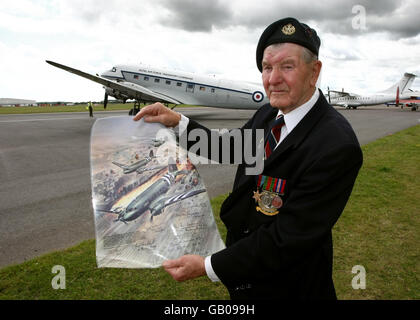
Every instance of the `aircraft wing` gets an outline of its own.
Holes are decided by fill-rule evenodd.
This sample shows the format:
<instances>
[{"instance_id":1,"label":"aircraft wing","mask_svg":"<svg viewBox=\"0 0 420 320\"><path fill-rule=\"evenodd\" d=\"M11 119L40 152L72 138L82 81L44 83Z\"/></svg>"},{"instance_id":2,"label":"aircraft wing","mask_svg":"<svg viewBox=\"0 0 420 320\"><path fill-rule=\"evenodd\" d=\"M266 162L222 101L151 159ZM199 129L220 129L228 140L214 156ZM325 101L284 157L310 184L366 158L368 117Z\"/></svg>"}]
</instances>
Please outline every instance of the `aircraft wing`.
<instances>
[{"instance_id":1,"label":"aircraft wing","mask_svg":"<svg viewBox=\"0 0 420 320\"><path fill-rule=\"evenodd\" d=\"M161 200L165 202L164 203L163 207L166 207L176 202L184 200L188 198L207 191L205 190L207 189L200 189L198 190L192 190L185 192L179 193L173 196L170 196L163 199Z\"/></svg>"},{"instance_id":2,"label":"aircraft wing","mask_svg":"<svg viewBox=\"0 0 420 320\"><path fill-rule=\"evenodd\" d=\"M77 75L98 83L104 86L112 89L119 92L125 96L129 99L134 99L140 101L157 101L170 103L177 104L181 104L181 102L168 96L150 90L142 86L129 82L120 82L109 80L103 77L97 76L75 69L52 61L46 60L46 62L56 67Z\"/></svg>"},{"instance_id":3,"label":"aircraft wing","mask_svg":"<svg viewBox=\"0 0 420 320\"><path fill-rule=\"evenodd\" d=\"M192 190L185 192L166 198L164 204L165 207L179 201L181 201L188 198L201 193L206 192L206 190L204 189L200 189L198 190Z\"/></svg>"},{"instance_id":4,"label":"aircraft wing","mask_svg":"<svg viewBox=\"0 0 420 320\"><path fill-rule=\"evenodd\" d=\"M186 192L182 192L175 195L167 196L162 196L156 199L151 203L149 208L151 213L151 222L153 219L153 217L161 214L163 209L168 206L172 204L183 200L201 193L206 192L206 190L204 189L200 189L198 190L190 190Z\"/></svg>"},{"instance_id":5,"label":"aircraft wing","mask_svg":"<svg viewBox=\"0 0 420 320\"><path fill-rule=\"evenodd\" d=\"M341 97L350 96L351 96L353 95L347 92L342 91L330 90L329 90L329 92L335 93Z\"/></svg>"},{"instance_id":6,"label":"aircraft wing","mask_svg":"<svg viewBox=\"0 0 420 320\"><path fill-rule=\"evenodd\" d=\"M128 166L117 162L112 161L114 162L111 162L115 165L116 165L121 168L123 169L127 169Z\"/></svg>"},{"instance_id":7,"label":"aircraft wing","mask_svg":"<svg viewBox=\"0 0 420 320\"><path fill-rule=\"evenodd\" d=\"M142 167L137 169L136 172L138 173L142 173L146 171L160 170L167 167L168 166L157 166L153 167L150 167L146 168Z\"/></svg>"}]
</instances>

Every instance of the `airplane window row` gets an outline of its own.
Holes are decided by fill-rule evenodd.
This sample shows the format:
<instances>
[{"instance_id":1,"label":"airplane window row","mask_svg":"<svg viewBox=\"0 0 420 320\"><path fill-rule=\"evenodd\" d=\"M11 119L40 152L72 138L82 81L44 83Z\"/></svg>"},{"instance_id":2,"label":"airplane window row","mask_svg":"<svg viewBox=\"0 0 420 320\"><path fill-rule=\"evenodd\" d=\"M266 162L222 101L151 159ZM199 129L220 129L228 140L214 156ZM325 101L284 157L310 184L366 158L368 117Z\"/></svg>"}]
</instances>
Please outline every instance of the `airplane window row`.
<instances>
[{"instance_id":1,"label":"airplane window row","mask_svg":"<svg viewBox=\"0 0 420 320\"><path fill-rule=\"evenodd\" d=\"M188 83L187 86L188 89L192 89L194 88L194 84ZM151 79L147 76L144 76L143 80L145 81L149 81ZM178 87L182 87L182 82L176 82L176 86ZM199 87L200 91L205 91L206 89L206 87L202 86ZM160 83L160 79L158 78L154 78L154 82L156 83ZM170 80L166 80L165 83L167 85L171 85L172 82ZM139 79L139 75L133 75L134 80L135 79ZM215 88L211 88L211 93L215 93Z\"/></svg>"}]
</instances>

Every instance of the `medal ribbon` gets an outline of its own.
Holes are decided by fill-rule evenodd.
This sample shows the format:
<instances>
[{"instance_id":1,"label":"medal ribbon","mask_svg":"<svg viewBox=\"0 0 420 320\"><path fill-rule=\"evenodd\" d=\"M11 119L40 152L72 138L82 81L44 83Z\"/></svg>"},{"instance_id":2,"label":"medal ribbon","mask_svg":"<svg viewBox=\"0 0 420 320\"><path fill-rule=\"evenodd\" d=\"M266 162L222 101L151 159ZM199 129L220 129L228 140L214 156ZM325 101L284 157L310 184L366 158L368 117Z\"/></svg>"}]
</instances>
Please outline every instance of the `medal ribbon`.
<instances>
[{"instance_id":1,"label":"medal ribbon","mask_svg":"<svg viewBox=\"0 0 420 320\"><path fill-rule=\"evenodd\" d=\"M262 187L263 190L268 190L266 191L274 192L280 194L284 194L285 184L286 186L286 180L278 178L268 177L270 176L259 175L258 178L257 184L258 188Z\"/></svg>"}]
</instances>

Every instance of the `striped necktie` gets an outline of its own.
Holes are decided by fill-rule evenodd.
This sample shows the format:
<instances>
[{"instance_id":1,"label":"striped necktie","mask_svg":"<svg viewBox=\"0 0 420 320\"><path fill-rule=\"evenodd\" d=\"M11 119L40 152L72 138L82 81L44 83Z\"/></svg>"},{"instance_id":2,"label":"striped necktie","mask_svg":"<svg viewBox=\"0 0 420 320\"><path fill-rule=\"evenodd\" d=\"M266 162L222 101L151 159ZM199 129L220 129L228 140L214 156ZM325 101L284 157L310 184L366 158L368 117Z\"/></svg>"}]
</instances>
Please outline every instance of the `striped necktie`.
<instances>
[{"instance_id":1,"label":"striped necktie","mask_svg":"<svg viewBox=\"0 0 420 320\"><path fill-rule=\"evenodd\" d=\"M269 159L268 158L274 150L278 143L280 139L281 129L285 123L284 121L284 117L285 116L281 115L277 117L274 123L268 136L268 138L265 147L265 159Z\"/></svg>"}]
</instances>

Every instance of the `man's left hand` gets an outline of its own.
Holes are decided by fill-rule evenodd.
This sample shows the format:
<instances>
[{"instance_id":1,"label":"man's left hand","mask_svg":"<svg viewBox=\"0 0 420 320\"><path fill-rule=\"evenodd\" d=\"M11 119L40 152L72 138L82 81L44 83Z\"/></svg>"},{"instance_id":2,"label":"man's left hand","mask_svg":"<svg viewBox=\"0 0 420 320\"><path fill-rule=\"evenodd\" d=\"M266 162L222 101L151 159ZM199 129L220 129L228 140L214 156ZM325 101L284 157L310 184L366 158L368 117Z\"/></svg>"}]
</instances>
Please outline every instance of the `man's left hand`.
<instances>
[{"instance_id":1,"label":"man's left hand","mask_svg":"<svg viewBox=\"0 0 420 320\"><path fill-rule=\"evenodd\" d=\"M163 262L163 267L173 278L175 280L179 282L187 280L196 278L201 276L206 275L204 257L197 255L186 255L174 260L168 260Z\"/></svg>"}]
</instances>

